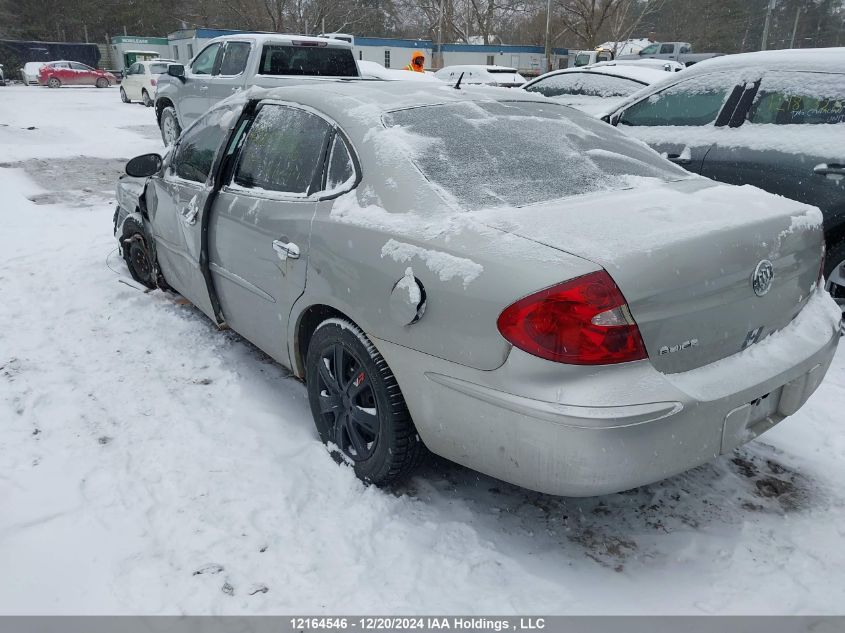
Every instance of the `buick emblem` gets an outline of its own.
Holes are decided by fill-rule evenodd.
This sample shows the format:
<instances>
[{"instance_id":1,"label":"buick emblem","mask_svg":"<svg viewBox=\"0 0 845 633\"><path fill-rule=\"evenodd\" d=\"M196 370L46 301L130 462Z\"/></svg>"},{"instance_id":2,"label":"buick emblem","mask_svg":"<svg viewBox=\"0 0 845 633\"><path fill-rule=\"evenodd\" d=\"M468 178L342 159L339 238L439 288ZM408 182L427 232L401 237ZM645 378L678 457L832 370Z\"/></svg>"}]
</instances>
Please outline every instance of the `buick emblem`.
<instances>
[{"instance_id":1,"label":"buick emblem","mask_svg":"<svg viewBox=\"0 0 845 633\"><path fill-rule=\"evenodd\" d=\"M753 290L757 296L763 296L768 293L771 287L774 276L774 271L772 263L768 260L762 260L757 265L751 279Z\"/></svg>"}]
</instances>

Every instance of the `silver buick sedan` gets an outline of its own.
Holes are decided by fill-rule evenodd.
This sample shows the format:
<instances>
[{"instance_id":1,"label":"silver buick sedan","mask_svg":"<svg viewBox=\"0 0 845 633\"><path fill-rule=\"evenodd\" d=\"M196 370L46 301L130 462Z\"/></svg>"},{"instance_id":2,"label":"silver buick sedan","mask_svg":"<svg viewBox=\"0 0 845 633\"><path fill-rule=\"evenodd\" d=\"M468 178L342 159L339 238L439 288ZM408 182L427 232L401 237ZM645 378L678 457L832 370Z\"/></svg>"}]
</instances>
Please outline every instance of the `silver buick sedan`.
<instances>
[{"instance_id":1,"label":"silver buick sedan","mask_svg":"<svg viewBox=\"0 0 845 633\"><path fill-rule=\"evenodd\" d=\"M248 92L219 105L186 130L164 158L154 154L132 159L118 187L115 233L132 277L146 286L177 290L216 323L238 332L305 381L318 434L365 481L384 485L406 476L427 450L508 482L551 494L585 496L623 490L671 476L733 450L799 410L824 377L837 346L840 311L819 283L823 256L821 215L817 209L751 188L723 185L688 173L612 127L575 110L527 93L400 82L335 83Z\"/></svg>"}]
</instances>

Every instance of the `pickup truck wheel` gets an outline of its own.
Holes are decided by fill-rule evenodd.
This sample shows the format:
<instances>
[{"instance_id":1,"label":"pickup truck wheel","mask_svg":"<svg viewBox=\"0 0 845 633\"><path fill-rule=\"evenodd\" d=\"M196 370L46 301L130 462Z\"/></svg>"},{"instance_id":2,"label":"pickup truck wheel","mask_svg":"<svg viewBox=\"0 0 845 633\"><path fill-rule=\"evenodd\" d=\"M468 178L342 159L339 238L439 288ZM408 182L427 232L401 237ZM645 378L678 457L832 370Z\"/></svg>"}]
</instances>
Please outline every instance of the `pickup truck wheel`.
<instances>
[{"instance_id":1,"label":"pickup truck wheel","mask_svg":"<svg viewBox=\"0 0 845 633\"><path fill-rule=\"evenodd\" d=\"M122 238L122 254L133 279L147 287L153 289L157 287L154 260L149 248L143 229L138 222L129 217L124 223Z\"/></svg>"},{"instance_id":2,"label":"pickup truck wheel","mask_svg":"<svg viewBox=\"0 0 845 633\"><path fill-rule=\"evenodd\" d=\"M143 104L147 107L152 107L154 102L153 101L150 97L146 89L142 90L142 98Z\"/></svg>"},{"instance_id":3,"label":"pickup truck wheel","mask_svg":"<svg viewBox=\"0 0 845 633\"><path fill-rule=\"evenodd\" d=\"M306 381L311 409L321 440L328 445L335 459L351 463L357 476L366 482L382 486L403 479L415 468L424 452L424 446L419 438L396 380L384 359L359 328L345 319L333 318L323 322L314 333L309 344L306 362Z\"/></svg>"},{"instance_id":4,"label":"pickup truck wheel","mask_svg":"<svg viewBox=\"0 0 845 633\"><path fill-rule=\"evenodd\" d=\"M123 103L130 103L130 100L126 94L124 89L122 86L120 89L120 96Z\"/></svg>"},{"instance_id":5,"label":"pickup truck wheel","mask_svg":"<svg viewBox=\"0 0 845 633\"><path fill-rule=\"evenodd\" d=\"M843 310L843 316L845 316L845 240L841 240L830 248L826 255L824 272L825 284L826 289Z\"/></svg>"},{"instance_id":6,"label":"pickup truck wheel","mask_svg":"<svg viewBox=\"0 0 845 633\"><path fill-rule=\"evenodd\" d=\"M47 83L48 87L51 88L57 88L61 87L62 84L60 80L56 77L50 77Z\"/></svg>"},{"instance_id":7,"label":"pickup truck wheel","mask_svg":"<svg viewBox=\"0 0 845 633\"><path fill-rule=\"evenodd\" d=\"M173 145L181 134L181 128L174 108L170 106L163 109L160 121L160 128L163 141L167 147Z\"/></svg>"},{"instance_id":8,"label":"pickup truck wheel","mask_svg":"<svg viewBox=\"0 0 845 633\"><path fill-rule=\"evenodd\" d=\"M97 88L106 88L110 86L110 83L108 79L103 77L101 77L96 80L95 84Z\"/></svg>"}]
</instances>

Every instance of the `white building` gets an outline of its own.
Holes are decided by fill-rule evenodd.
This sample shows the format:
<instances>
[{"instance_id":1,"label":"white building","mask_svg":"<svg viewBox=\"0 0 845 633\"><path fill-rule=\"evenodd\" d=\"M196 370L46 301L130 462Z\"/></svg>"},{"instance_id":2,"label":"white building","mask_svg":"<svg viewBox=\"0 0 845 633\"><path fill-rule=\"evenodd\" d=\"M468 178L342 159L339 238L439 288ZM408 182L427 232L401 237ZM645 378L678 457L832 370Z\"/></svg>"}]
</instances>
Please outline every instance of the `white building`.
<instances>
[{"instance_id":1,"label":"white building","mask_svg":"<svg viewBox=\"0 0 845 633\"><path fill-rule=\"evenodd\" d=\"M520 45L442 44L443 66L472 64L499 65L517 68L522 74L535 75L545 72L545 53L543 47ZM435 63L436 44L428 40L361 37L357 35L354 39L353 49L357 59L376 62L388 68L401 69L409 63L414 50L421 50L426 55L426 69L440 68ZM568 63L568 49L555 47L552 51L552 68L565 68Z\"/></svg>"}]
</instances>

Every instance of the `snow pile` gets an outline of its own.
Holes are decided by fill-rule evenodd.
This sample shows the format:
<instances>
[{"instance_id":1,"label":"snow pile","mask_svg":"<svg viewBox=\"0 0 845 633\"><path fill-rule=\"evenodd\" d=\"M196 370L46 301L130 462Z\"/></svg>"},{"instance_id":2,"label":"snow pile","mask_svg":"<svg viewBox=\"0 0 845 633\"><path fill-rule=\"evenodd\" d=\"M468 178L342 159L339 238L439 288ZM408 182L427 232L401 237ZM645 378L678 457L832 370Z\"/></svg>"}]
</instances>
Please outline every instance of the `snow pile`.
<instances>
[{"instance_id":1,"label":"snow pile","mask_svg":"<svg viewBox=\"0 0 845 633\"><path fill-rule=\"evenodd\" d=\"M398 262L403 263L410 261L416 257L423 261L430 270L439 276L440 280L445 282L457 277L461 279L465 288L483 272L483 266L468 259L454 256L450 254L434 250L424 249L420 247L390 239L382 248L381 257L389 257Z\"/></svg>"},{"instance_id":2,"label":"snow pile","mask_svg":"<svg viewBox=\"0 0 845 633\"><path fill-rule=\"evenodd\" d=\"M404 276L399 281L396 286L396 288L407 293L409 305L418 306L422 299L420 288L416 280L412 267L407 267Z\"/></svg>"}]
</instances>

